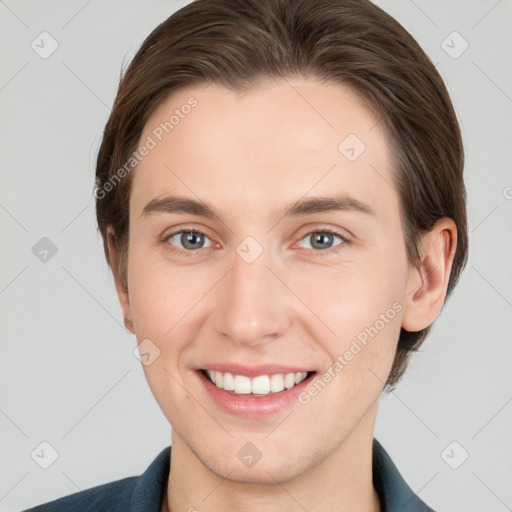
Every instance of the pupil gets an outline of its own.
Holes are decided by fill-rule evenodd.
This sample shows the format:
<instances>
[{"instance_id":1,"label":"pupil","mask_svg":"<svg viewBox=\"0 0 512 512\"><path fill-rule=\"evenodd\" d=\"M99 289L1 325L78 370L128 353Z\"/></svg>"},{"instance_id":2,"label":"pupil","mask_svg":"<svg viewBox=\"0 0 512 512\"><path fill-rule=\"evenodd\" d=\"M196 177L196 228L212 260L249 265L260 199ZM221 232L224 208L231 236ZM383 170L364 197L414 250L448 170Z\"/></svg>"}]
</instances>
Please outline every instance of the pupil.
<instances>
[{"instance_id":1,"label":"pupil","mask_svg":"<svg viewBox=\"0 0 512 512\"><path fill-rule=\"evenodd\" d=\"M321 245L323 241L324 245L326 241L325 239L327 238L327 242L328 242L330 237L332 237L332 235L325 233L318 233L314 239L314 245L313 243L314 247L317 243L318 242L320 246L316 248L324 249L326 247Z\"/></svg>"},{"instance_id":2,"label":"pupil","mask_svg":"<svg viewBox=\"0 0 512 512\"><path fill-rule=\"evenodd\" d=\"M201 235L193 232L189 232L189 233L184 234L185 238L185 243L183 244L186 248L189 244L193 246L193 245L198 243L198 238L200 241ZM193 247L191 248L195 248L197 247Z\"/></svg>"}]
</instances>

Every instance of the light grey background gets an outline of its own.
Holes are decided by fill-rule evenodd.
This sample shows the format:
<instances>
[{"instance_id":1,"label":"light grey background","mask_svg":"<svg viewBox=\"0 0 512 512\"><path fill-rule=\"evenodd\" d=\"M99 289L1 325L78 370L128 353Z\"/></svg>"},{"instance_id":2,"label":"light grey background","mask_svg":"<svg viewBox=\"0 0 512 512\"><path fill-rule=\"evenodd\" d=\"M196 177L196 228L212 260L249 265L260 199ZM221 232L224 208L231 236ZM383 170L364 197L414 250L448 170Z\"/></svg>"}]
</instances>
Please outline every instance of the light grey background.
<instances>
[{"instance_id":1,"label":"light grey background","mask_svg":"<svg viewBox=\"0 0 512 512\"><path fill-rule=\"evenodd\" d=\"M120 0L28 1L0 0L0 33L1 169L0 216L2 235L0 270L1 355L0 410L0 510L15 511L89 487L142 472L161 449L170 444L170 428L150 392L138 360L133 356L136 340L124 329L115 291L95 226L93 188L95 159L101 134L116 92L121 66L128 62L146 35L161 21L187 2L152 0L125 2ZM378 2L416 37L445 78L460 120L467 154L466 176L470 230L470 258L460 284L440 316L431 335L394 393L382 396L375 436L380 440L413 490L438 511L512 511L512 264L512 177L511 168L512 88L512 4L511 0L435 1L389 0ZM47 469L42 469L30 455L45 440L58 451L58 459ZM59 43L56 51L44 60L30 45L45 30ZM50 238L58 252L44 264L31 251L42 237ZM460 463L464 449L470 457L457 469L448 466ZM454 59L466 41L470 47Z\"/></svg>"}]
</instances>

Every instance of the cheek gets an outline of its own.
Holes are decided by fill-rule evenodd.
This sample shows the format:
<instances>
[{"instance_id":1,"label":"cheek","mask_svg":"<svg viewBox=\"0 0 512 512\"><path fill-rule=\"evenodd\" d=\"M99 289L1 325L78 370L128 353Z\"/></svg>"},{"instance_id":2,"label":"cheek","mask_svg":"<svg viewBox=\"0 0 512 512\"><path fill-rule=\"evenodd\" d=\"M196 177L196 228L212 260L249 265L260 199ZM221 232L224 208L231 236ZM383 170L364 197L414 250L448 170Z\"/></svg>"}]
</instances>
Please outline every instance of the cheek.
<instances>
[{"instance_id":1,"label":"cheek","mask_svg":"<svg viewBox=\"0 0 512 512\"><path fill-rule=\"evenodd\" d=\"M388 262L376 257L378 264L362 261L346 261L337 268L320 269L315 272L303 270L287 277L290 287L316 317L318 325L324 327L328 338L336 338L339 343L356 337L359 333L376 324L379 331L399 331L401 302L404 296L404 290L407 280L407 268L399 259Z\"/></svg>"},{"instance_id":2,"label":"cheek","mask_svg":"<svg viewBox=\"0 0 512 512\"><path fill-rule=\"evenodd\" d=\"M129 259L129 277L130 305L138 343L147 343L152 353L156 354L153 362L141 365L152 393L169 421L176 421L176 417L186 417L189 407L187 394L183 392L183 376L180 372L182 359L186 353L190 339L194 337L194 333L188 332L191 326L187 319L192 316L193 306L197 301L198 290L184 279L184 273L170 267L169 262L154 260L143 251L134 250Z\"/></svg>"},{"instance_id":3,"label":"cheek","mask_svg":"<svg viewBox=\"0 0 512 512\"><path fill-rule=\"evenodd\" d=\"M402 304L398 300L400 295L394 286L387 289L376 287L369 289L359 284L350 287L346 282L345 292L332 292L320 311L324 322L334 329L336 334L317 338L324 351L329 357L325 367L318 374L310 387L304 391L299 401L300 404L310 404L316 415L314 422L319 428L338 429L342 435L348 435L351 429L372 406L380 395L391 369L400 332ZM334 306L329 307L329 301L336 301ZM336 282L332 282L331 286L335 289Z\"/></svg>"},{"instance_id":4,"label":"cheek","mask_svg":"<svg viewBox=\"0 0 512 512\"><path fill-rule=\"evenodd\" d=\"M204 292L204 285L199 271L194 279L190 279L190 273L178 268L174 268L163 258L156 258L144 251L135 249L130 255L129 264L129 276L130 306L138 338L147 337L157 340L163 340L172 335L175 328L191 309L193 305Z\"/></svg>"},{"instance_id":5,"label":"cheek","mask_svg":"<svg viewBox=\"0 0 512 512\"><path fill-rule=\"evenodd\" d=\"M370 261L354 260L340 268L316 276L314 280L306 273L298 273L294 283L304 302L310 305L317 317L309 316L311 331L329 357L331 366L326 369L325 381L337 380L335 386L348 402L355 401L366 395L370 397L384 385L392 365L400 332L404 297L406 289L408 267L404 253L391 252L386 256L383 251L380 257L372 257Z\"/></svg>"}]
</instances>

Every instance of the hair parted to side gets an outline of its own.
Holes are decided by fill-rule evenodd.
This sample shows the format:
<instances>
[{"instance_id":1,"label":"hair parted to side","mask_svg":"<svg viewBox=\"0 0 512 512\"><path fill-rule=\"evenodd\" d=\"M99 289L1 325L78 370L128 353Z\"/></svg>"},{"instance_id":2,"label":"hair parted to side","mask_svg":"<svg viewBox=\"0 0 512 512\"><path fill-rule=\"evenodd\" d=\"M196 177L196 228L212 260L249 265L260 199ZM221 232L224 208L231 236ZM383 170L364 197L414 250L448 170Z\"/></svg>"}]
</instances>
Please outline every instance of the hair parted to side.
<instances>
[{"instance_id":1,"label":"hair parted to side","mask_svg":"<svg viewBox=\"0 0 512 512\"><path fill-rule=\"evenodd\" d=\"M436 68L411 35L394 19L368 0L196 0L179 10L158 26L145 40L122 77L112 111L105 128L97 159L95 192L98 228L103 238L105 253L110 266L107 238L111 236L118 250L118 271L126 286L128 249L129 205L133 170L112 187L105 187L119 169L124 166L138 145L141 134L151 114L172 92L193 85L214 83L236 91L250 90L263 81L296 75L332 81L351 87L364 98L383 123L393 154L393 182L400 196L402 225L409 263L416 267L420 264L419 242L441 217L451 217L457 225L457 245L447 290L447 299L451 294L467 261L468 244L465 188L463 178L464 156L460 130L448 92ZM419 332L401 331L395 358L385 389L391 391L404 373L411 353L418 349L430 331L430 326Z\"/></svg>"}]
</instances>

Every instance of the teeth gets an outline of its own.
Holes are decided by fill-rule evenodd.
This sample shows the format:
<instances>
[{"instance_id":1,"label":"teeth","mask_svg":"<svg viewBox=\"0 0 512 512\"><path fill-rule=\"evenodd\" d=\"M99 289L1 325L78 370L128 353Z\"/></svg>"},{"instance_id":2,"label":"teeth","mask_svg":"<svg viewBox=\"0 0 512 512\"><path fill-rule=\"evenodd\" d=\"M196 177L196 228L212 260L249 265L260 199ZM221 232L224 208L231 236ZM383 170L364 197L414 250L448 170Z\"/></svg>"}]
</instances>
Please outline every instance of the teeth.
<instances>
[{"instance_id":1,"label":"teeth","mask_svg":"<svg viewBox=\"0 0 512 512\"><path fill-rule=\"evenodd\" d=\"M218 371L215 371L214 374L214 381L216 385L220 388L223 388L223 373Z\"/></svg>"},{"instance_id":2,"label":"teeth","mask_svg":"<svg viewBox=\"0 0 512 512\"><path fill-rule=\"evenodd\" d=\"M251 380L248 376L236 375L234 377L234 392L237 394L251 394ZM217 387L223 388L216 383Z\"/></svg>"},{"instance_id":3,"label":"teeth","mask_svg":"<svg viewBox=\"0 0 512 512\"><path fill-rule=\"evenodd\" d=\"M232 373L226 372L225 374L224 372L223 385L223 389L228 391L232 391L235 389L234 384L234 377Z\"/></svg>"},{"instance_id":4,"label":"teeth","mask_svg":"<svg viewBox=\"0 0 512 512\"><path fill-rule=\"evenodd\" d=\"M283 374L262 375L252 378L242 375L233 375L232 373L207 370L207 373L210 379L218 388L234 392L234 394L243 394L266 395L283 391L285 389L290 389L304 380L307 376L307 372L303 372Z\"/></svg>"},{"instance_id":5,"label":"teeth","mask_svg":"<svg viewBox=\"0 0 512 512\"><path fill-rule=\"evenodd\" d=\"M270 381L270 390L273 392L279 392L284 390L284 379L282 374L275 374L271 376Z\"/></svg>"},{"instance_id":6,"label":"teeth","mask_svg":"<svg viewBox=\"0 0 512 512\"><path fill-rule=\"evenodd\" d=\"M261 375L263 376L258 376L252 379L251 386L251 390L253 394L258 394L265 395L270 393L270 378L266 375Z\"/></svg>"},{"instance_id":7,"label":"teeth","mask_svg":"<svg viewBox=\"0 0 512 512\"><path fill-rule=\"evenodd\" d=\"M288 373L290 374L286 374L284 378L284 385L286 389L288 389L292 388L295 384L295 374L293 373Z\"/></svg>"}]
</instances>

